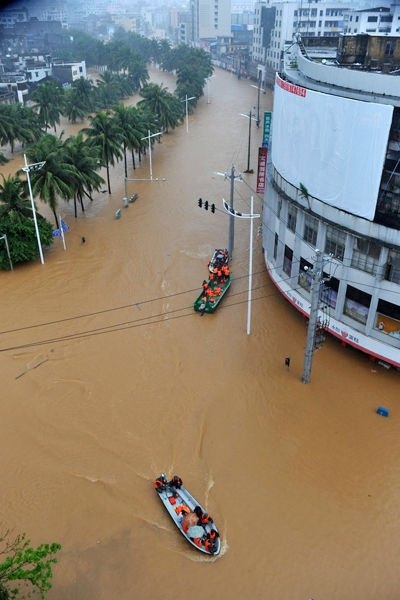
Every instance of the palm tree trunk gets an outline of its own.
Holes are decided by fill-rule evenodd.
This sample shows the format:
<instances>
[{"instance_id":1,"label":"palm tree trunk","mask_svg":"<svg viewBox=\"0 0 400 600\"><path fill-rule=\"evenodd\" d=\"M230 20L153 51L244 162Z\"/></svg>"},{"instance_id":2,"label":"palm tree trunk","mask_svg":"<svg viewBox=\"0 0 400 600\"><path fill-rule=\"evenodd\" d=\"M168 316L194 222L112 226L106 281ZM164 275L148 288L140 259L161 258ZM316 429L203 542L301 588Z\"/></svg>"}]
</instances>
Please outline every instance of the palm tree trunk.
<instances>
[{"instance_id":1,"label":"palm tree trunk","mask_svg":"<svg viewBox=\"0 0 400 600\"><path fill-rule=\"evenodd\" d=\"M76 194L74 194L74 215L76 219L77 217L77 205Z\"/></svg>"},{"instance_id":2,"label":"palm tree trunk","mask_svg":"<svg viewBox=\"0 0 400 600\"><path fill-rule=\"evenodd\" d=\"M107 179L108 193L111 194L110 177L109 168L109 164L107 161L106 165Z\"/></svg>"},{"instance_id":3,"label":"palm tree trunk","mask_svg":"<svg viewBox=\"0 0 400 600\"><path fill-rule=\"evenodd\" d=\"M126 144L124 141L123 147L124 157L124 161L125 177L129 176L128 175L127 166L127 157L126 153L127 147L126 149Z\"/></svg>"}]
</instances>

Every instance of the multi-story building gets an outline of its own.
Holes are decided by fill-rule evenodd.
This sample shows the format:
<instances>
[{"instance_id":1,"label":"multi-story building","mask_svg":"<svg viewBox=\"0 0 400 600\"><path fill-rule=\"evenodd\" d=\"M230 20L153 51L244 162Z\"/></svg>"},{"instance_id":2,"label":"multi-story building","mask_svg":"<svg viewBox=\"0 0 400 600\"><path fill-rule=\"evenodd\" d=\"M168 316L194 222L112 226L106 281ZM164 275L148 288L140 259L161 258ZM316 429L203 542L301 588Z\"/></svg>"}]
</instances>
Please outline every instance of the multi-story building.
<instances>
[{"instance_id":1,"label":"multi-story building","mask_svg":"<svg viewBox=\"0 0 400 600\"><path fill-rule=\"evenodd\" d=\"M255 17L253 43L251 52L253 63L259 64L258 69L264 70L263 77L268 85L273 85L275 73L280 70L285 49L293 43L294 35L299 34L304 38L336 38L345 31L346 23L346 16L357 9L364 9L367 5L371 5L371 0L309 0L305 1L283 0L259 0L255 5ZM390 10L390 0L381 0L381 7L388 7L383 10ZM265 69L261 68L265 63Z\"/></svg>"},{"instance_id":2,"label":"multi-story building","mask_svg":"<svg viewBox=\"0 0 400 600\"><path fill-rule=\"evenodd\" d=\"M198 29L199 39L212 39L220 37L229 38L231 35L231 0L197 0L198 5L197 9L198 15Z\"/></svg>"},{"instance_id":3,"label":"multi-story building","mask_svg":"<svg viewBox=\"0 0 400 600\"><path fill-rule=\"evenodd\" d=\"M382 33L392 35L398 35L400 31L400 4L389 6L380 6L373 8L349 12L344 15L344 33L356 34L361 33L377 34Z\"/></svg>"},{"instance_id":4,"label":"multi-story building","mask_svg":"<svg viewBox=\"0 0 400 600\"><path fill-rule=\"evenodd\" d=\"M400 54L400 37L391 40L392 72L369 69L369 60L377 61L387 37L366 36L370 39L364 46L364 62L358 54L354 54L352 64L348 52L343 52L348 35L340 39L337 61L314 61L309 59L299 39L296 61L291 60L276 77L272 127L272 146L269 151L268 184L264 200L263 229L263 243L266 266L271 278L284 297L306 316L310 313L312 283L318 275L322 280L319 313L319 321L324 328L342 341L359 349L375 358L400 368L400 87L399 82ZM323 253L323 268L319 274L315 272L316 248Z\"/></svg>"}]
</instances>

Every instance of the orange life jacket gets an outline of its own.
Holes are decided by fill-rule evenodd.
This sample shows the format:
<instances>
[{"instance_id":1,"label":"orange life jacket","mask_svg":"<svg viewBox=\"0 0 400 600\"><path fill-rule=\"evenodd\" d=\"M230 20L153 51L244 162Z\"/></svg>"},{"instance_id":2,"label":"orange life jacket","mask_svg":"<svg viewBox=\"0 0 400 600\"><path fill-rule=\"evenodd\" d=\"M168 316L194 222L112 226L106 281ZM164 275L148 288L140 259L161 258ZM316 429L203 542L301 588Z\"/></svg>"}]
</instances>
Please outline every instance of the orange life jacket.
<instances>
[{"instance_id":1,"label":"orange life jacket","mask_svg":"<svg viewBox=\"0 0 400 600\"><path fill-rule=\"evenodd\" d=\"M214 549L214 542L211 540L210 539L206 539L205 544L205 548L208 552L212 552Z\"/></svg>"},{"instance_id":2,"label":"orange life jacket","mask_svg":"<svg viewBox=\"0 0 400 600\"><path fill-rule=\"evenodd\" d=\"M198 546L201 547L202 545L202 539L198 537L199 538L191 538L194 543Z\"/></svg>"},{"instance_id":3,"label":"orange life jacket","mask_svg":"<svg viewBox=\"0 0 400 600\"><path fill-rule=\"evenodd\" d=\"M183 512L188 513L190 512L190 509L185 505L180 505L175 508L175 512L179 515Z\"/></svg>"}]
</instances>

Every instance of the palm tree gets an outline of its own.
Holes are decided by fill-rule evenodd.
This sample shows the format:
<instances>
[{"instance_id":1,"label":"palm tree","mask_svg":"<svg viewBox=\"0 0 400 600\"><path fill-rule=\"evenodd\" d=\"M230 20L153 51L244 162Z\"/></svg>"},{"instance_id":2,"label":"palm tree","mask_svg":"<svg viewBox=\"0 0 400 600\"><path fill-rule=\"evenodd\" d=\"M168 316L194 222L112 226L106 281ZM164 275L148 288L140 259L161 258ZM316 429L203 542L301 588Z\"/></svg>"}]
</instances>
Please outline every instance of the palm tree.
<instances>
[{"instance_id":1,"label":"palm tree","mask_svg":"<svg viewBox=\"0 0 400 600\"><path fill-rule=\"evenodd\" d=\"M65 97L63 113L73 125L78 120L82 121L86 118L87 111L82 101L78 91L75 89L68 89L65 93Z\"/></svg>"},{"instance_id":2,"label":"palm tree","mask_svg":"<svg viewBox=\"0 0 400 600\"><path fill-rule=\"evenodd\" d=\"M72 82L72 88L76 93L79 98L80 102L80 107L88 113L93 109L93 101L94 85L90 80L80 77L80 78Z\"/></svg>"},{"instance_id":3,"label":"palm tree","mask_svg":"<svg viewBox=\"0 0 400 600\"><path fill-rule=\"evenodd\" d=\"M129 78L132 84L134 90L138 90L145 85L149 79L149 74L145 63L141 56L133 53L128 64L128 68Z\"/></svg>"},{"instance_id":4,"label":"palm tree","mask_svg":"<svg viewBox=\"0 0 400 600\"><path fill-rule=\"evenodd\" d=\"M58 199L60 198L68 201L74 194L74 190L78 182L79 176L76 168L71 164L67 155L66 155L61 137L57 137L51 134L45 134L37 143L28 148L26 153L31 163L45 162L43 166L40 170L30 172L30 177L33 195L39 196L41 200L49 205L53 213L57 228L59 227L57 211L58 203Z\"/></svg>"},{"instance_id":5,"label":"palm tree","mask_svg":"<svg viewBox=\"0 0 400 600\"><path fill-rule=\"evenodd\" d=\"M28 188L25 182L20 179L17 175L13 176L9 175L6 177L2 174L3 183L0 186L0 217L3 217L11 212L20 214L26 217L32 218L32 208L29 196Z\"/></svg>"},{"instance_id":6,"label":"palm tree","mask_svg":"<svg viewBox=\"0 0 400 600\"><path fill-rule=\"evenodd\" d=\"M168 132L168 127L175 127L183 118L183 111L181 106L176 102L176 98L162 85L151 83L143 87L140 93L143 98L138 104L138 106L143 106L153 113L157 120L160 127Z\"/></svg>"},{"instance_id":7,"label":"palm tree","mask_svg":"<svg viewBox=\"0 0 400 600\"><path fill-rule=\"evenodd\" d=\"M77 172L77 175L74 187L74 207L75 217L77 217L77 200L81 205L82 211L84 211L83 197L85 196L92 200L92 192L100 189L104 183L104 179L97 173L99 166L97 149L90 146L87 140L84 139L82 131L76 136L72 136L67 139L64 144L65 160L73 165Z\"/></svg>"},{"instance_id":8,"label":"palm tree","mask_svg":"<svg viewBox=\"0 0 400 600\"><path fill-rule=\"evenodd\" d=\"M55 81L49 81L39 85L33 92L31 97L36 103L33 108L38 110L39 117L47 132L48 127L54 127L54 131L56 131L56 125L59 124L63 108L63 90Z\"/></svg>"},{"instance_id":9,"label":"palm tree","mask_svg":"<svg viewBox=\"0 0 400 600\"><path fill-rule=\"evenodd\" d=\"M100 111L94 117L90 117L91 122L91 126L82 130L87 136L89 141L89 145L97 149L99 161L106 167L108 192L111 195L110 176L109 171L110 163L113 167L116 159L122 158L121 148L123 141L123 134L116 122L109 112Z\"/></svg>"}]
</instances>

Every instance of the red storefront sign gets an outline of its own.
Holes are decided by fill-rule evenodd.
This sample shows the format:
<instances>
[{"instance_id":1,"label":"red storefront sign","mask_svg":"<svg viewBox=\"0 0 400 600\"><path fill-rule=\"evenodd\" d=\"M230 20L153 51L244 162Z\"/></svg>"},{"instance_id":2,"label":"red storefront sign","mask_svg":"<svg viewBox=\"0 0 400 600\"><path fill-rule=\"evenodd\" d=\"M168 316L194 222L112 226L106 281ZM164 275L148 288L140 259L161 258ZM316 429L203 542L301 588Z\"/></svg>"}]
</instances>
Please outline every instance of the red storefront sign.
<instances>
[{"instance_id":1,"label":"red storefront sign","mask_svg":"<svg viewBox=\"0 0 400 600\"><path fill-rule=\"evenodd\" d=\"M264 193L265 189L266 175L267 160L267 156L268 150L264 147L260 147L258 153L258 160L257 183L257 187L256 189L257 193Z\"/></svg>"}]
</instances>

